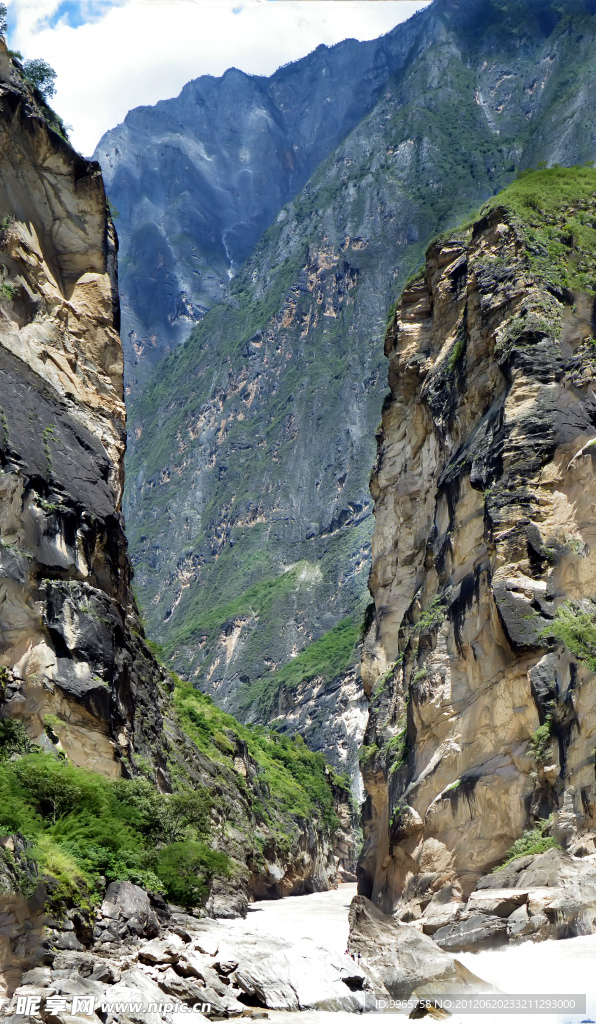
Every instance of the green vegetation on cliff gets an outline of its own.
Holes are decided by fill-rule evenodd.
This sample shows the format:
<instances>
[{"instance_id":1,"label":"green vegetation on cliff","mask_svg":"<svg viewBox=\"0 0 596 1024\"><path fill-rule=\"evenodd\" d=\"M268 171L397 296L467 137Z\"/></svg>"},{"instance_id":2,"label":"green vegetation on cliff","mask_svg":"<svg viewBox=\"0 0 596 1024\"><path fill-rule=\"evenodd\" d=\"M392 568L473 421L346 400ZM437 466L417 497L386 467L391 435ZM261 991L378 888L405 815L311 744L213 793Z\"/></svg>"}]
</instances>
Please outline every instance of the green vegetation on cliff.
<instances>
[{"instance_id":1,"label":"green vegetation on cliff","mask_svg":"<svg viewBox=\"0 0 596 1024\"><path fill-rule=\"evenodd\" d=\"M281 690L294 690L301 684L319 678L324 682L329 682L338 677L354 663L356 647L360 634L360 629L353 617L347 617L318 639L313 642L287 664L250 684L241 691L240 708L246 711L253 707L259 716L269 716Z\"/></svg>"},{"instance_id":2,"label":"green vegetation on cliff","mask_svg":"<svg viewBox=\"0 0 596 1024\"><path fill-rule=\"evenodd\" d=\"M216 761L228 764L236 750L235 740L242 740L246 745L249 757L254 763L257 786L252 791L247 788L247 795L276 834L288 824L280 819L280 814L307 820L315 817L323 821L329 830L336 828L338 821L334 808L332 782L346 788L348 784L327 765L323 756L309 750L301 736L287 737L266 730L261 726L250 727L242 724L216 706L211 698L175 676L174 702L181 726L201 750Z\"/></svg>"},{"instance_id":3,"label":"green vegetation on cliff","mask_svg":"<svg viewBox=\"0 0 596 1024\"><path fill-rule=\"evenodd\" d=\"M555 838L548 833L552 830L553 820L552 815L550 817L539 821L530 829L523 833L522 837L515 841L505 856L505 860L493 870L496 872L506 867L519 857L540 854L551 848L560 846Z\"/></svg>"},{"instance_id":4,"label":"green vegetation on cliff","mask_svg":"<svg viewBox=\"0 0 596 1024\"><path fill-rule=\"evenodd\" d=\"M216 639L222 627L240 617L255 618L262 617L266 619L271 616L274 605L284 598L299 585L301 574L308 570L308 563L302 563L275 577L263 579L229 601L221 601L213 605L206 594L200 592L194 595L188 604L183 624L174 631L164 645L164 654L169 655L179 646L194 640L209 643ZM250 572L248 565L244 570Z\"/></svg>"},{"instance_id":5,"label":"green vegetation on cliff","mask_svg":"<svg viewBox=\"0 0 596 1024\"><path fill-rule=\"evenodd\" d=\"M137 756L140 777L114 780L71 764L61 754L45 753L29 741L20 723L0 719L0 835L21 834L30 844L40 872L55 879L53 899L74 903L99 901L107 882L126 879L165 895L172 901L193 907L205 901L211 880L237 874L245 869L219 848L231 810L230 771L244 809L245 822L234 820L234 829L246 829L246 849L257 861L261 856L258 827L265 826L260 845L271 835L278 849L290 852L305 822L316 822L329 837L339 823L334 807L334 790L348 789L348 781L336 775L321 755L310 751L300 736L290 738L243 725L214 705L210 698L174 676L173 706L183 731L209 761L213 784L208 788L188 785L182 763L174 773L177 781L174 793L161 793L154 785L152 764ZM236 759L243 750L244 775L238 771Z\"/></svg>"},{"instance_id":6,"label":"green vegetation on cliff","mask_svg":"<svg viewBox=\"0 0 596 1024\"><path fill-rule=\"evenodd\" d=\"M564 288L596 294L596 171L591 165L566 168L558 166L525 172L514 182L490 202L486 209L505 208L522 228L529 248L531 269L558 291Z\"/></svg>"},{"instance_id":7,"label":"green vegetation on cliff","mask_svg":"<svg viewBox=\"0 0 596 1024\"><path fill-rule=\"evenodd\" d=\"M241 358L242 347L278 313L287 292L303 265L306 255L304 245L298 245L297 249L280 262L271 275L269 286L262 295L256 294L248 272L241 272L230 285L230 302L214 308L209 314L207 319L196 327L187 342L178 348L167 362L168 372L158 374L150 389L141 395L134 407L135 422L145 423L147 432L143 440L150 443L151 457L146 467L148 473L152 474L171 458L178 446L179 433L193 416L200 414L205 397L203 389L197 386L196 369L196 349L209 345L215 336L222 340L218 348L218 359L226 363L235 357ZM157 425L154 419L156 412L167 407L171 413ZM133 456L129 467L134 471L137 460ZM245 429L238 423L237 432L241 435ZM274 229L265 235L265 242Z\"/></svg>"},{"instance_id":8,"label":"green vegetation on cliff","mask_svg":"<svg viewBox=\"0 0 596 1024\"><path fill-rule=\"evenodd\" d=\"M207 845L211 830L211 799L206 790L183 790L167 795L159 793L149 781L143 778L114 780L74 766L56 755L36 752L0 764L0 835L19 833L33 844L33 857L38 861L40 871L58 879L60 898L79 902L82 897L92 902L102 896L106 881L126 879L194 906L207 894L209 881L215 875L228 875L231 869L230 858ZM172 865L175 861L180 871L191 862L195 877L192 888L183 893L173 880Z\"/></svg>"},{"instance_id":9,"label":"green vegetation on cliff","mask_svg":"<svg viewBox=\"0 0 596 1024\"><path fill-rule=\"evenodd\" d=\"M592 671L596 671L596 606L590 614L586 609L571 602L567 602L558 609L554 619L542 632L543 638L553 638L564 644L567 649L580 661L587 663Z\"/></svg>"}]
</instances>

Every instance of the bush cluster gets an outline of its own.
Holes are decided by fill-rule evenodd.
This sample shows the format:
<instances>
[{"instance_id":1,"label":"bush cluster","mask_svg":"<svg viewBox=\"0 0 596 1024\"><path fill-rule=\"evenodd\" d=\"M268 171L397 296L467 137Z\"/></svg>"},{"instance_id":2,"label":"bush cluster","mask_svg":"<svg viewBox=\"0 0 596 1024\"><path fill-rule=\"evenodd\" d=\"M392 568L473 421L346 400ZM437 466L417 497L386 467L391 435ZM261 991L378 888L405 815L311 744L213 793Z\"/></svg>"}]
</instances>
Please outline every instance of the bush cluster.
<instances>
[{"instance_id":1,"label":"bush cluster","mask_svg":"<svg viewBox=\"0 0 596 1024\"><path fill-rule=\"evenodd\" d=\"M558 639L580 661L586 662L592 671L596 671L596 607L591 615L582 608L574 605L570 602L566 602L557 611L555 617L542 632L541 637Z\"/></svg>"},{"instance_id":2,"label":"bush cluster","mask_svg":"<svg viewBox=\"0 0 596 1024\"><path fill-rule=\"evenodd\" d=\"M167 795L159 793L146 779L110 779L73 765L56 755L37 752L20 754L28 745L13 723L3 723L0 732L0 835L19 833L30 841L41 872L57 877L64 897L86 895L92 901L100 898L107 882L128 879L184 905L195 906L204 898L212 876L230 874L229 858L209 847L211 799L207 791L186 789Z\"/></svg>"},{"instance_id":3,"label":"bush cluster","mask_svg":"<svg viewBox=\"0 0 596 1024\"><path fill-rule=\"evenodd\" d=\"M518 857L539 854L559 845L555 838L549 834L552 828L553 821L552 814L550 817L539 821L532 828L524 832L520 838L516 840L508 851L503 862L493 870L498 871L506 867Z\"/></svg>"}]
</instances>

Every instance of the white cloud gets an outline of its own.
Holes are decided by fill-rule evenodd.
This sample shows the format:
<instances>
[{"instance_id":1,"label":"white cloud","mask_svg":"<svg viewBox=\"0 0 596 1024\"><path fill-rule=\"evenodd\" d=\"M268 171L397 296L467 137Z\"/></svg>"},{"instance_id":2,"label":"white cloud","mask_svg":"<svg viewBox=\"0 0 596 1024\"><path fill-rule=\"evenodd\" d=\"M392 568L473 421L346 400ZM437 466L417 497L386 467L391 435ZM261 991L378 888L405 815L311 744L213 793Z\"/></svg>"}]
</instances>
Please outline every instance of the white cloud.
<instances>
[{"instance_id":1,"label":"white cloud","mask_svg":"<svg viewBox=\"0 0 596 1024\"><path fill-rule=\"evenodd\" d=\"M177 95L186 82L203 74L219 75L233 65L248 73L269 75L280 65L305 55L321 43L331 45L345 38L372 39L428 4L429 0L118 0L115 4L105 0L11 0L9 45L22 51L26 58L43 57L58 73L54 108L72 128L72 142L88 156L104 132L122 121L129 108Z\"/></svg>"}]
</instances>

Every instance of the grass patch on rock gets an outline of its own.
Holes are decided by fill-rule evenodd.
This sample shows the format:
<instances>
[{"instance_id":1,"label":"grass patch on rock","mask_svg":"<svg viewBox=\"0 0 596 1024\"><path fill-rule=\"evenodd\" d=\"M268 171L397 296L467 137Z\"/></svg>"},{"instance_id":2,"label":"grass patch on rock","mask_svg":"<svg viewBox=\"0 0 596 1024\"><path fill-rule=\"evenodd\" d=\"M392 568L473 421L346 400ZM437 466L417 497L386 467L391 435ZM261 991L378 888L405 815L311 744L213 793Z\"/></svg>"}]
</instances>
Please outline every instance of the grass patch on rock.
<instances>
[{"instance_id":1,"label":"grass patch on rock","mask_svg":"<svg viewBox=\"0 0 596 1024\"><path fill-rule=\"evenodd\" d=\"M280 575L260 581L230 601L217 604L209 609L204 593L198 592L185 609L184 623L171 633L164 646L166 656L170 655L176 648L198 638L213 639L222 626L240 616L259 617L266 617L270 614L273 604L284 597L298 585L300 573L304 568L304 563L300 563Z\"/></svg>"},{"instance_id":2,"label":"grass patch on rock","mask_svg":"<svg viewBox=\"0 0 596 1024\"><path fill-rule=\"evenodd\" d=\"M504 207L521 227L527 243L531 270L558 290L567 289L596 294L596 170L591 166L577 166L569 168L554 166L524 173L486 206L484 212L500 207Z\"/></svg>"},{"instance_id":3,"label":"grass patch on rock","mask_svg":"<svg viewBox=\"0 0 596 1024\"><path fill-rule=\"evenodd\" d=\"M553 847L559 848L559 845L553 836L548 834L552 828L553 820L551 816L536 823L532 829L525 831L519 839L515 841L506 854L504 861L493 870L496 872L506 867L519 857L540 854Z\"/></svg>"}]
</instances>

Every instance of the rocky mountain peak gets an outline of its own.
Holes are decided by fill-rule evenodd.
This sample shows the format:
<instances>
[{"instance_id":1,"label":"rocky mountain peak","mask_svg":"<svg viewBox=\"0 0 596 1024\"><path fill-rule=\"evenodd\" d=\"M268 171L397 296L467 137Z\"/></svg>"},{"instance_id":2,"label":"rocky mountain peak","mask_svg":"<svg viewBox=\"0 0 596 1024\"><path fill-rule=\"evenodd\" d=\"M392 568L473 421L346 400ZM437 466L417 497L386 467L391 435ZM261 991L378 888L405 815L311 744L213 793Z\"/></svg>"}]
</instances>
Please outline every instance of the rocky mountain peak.
<instances>
[{"instance_id":1,"label":"rocky mountain peak","mask_svg":"<svg viewBox=\"0 0 596 1024\"><path fill-rule=\"evenodd\" d=\"M94 154L101 164L111 201L118 214L118 229L126 255L121 268L123 300L123 341L127 362L127 377L133 390L145 381L155 363L184 339L209 308L221 300L230 281L284 205L297 194L319 165L372 108L389 77L398 73L418 35L417 19L370 43L347 40L330 48L322 45L306 57L279 69L271 77L253 76L231 67L220 79L209 75L188 82L178 97L130 111L122 124L104 135Z\"/></svg>"}]
</instances>

